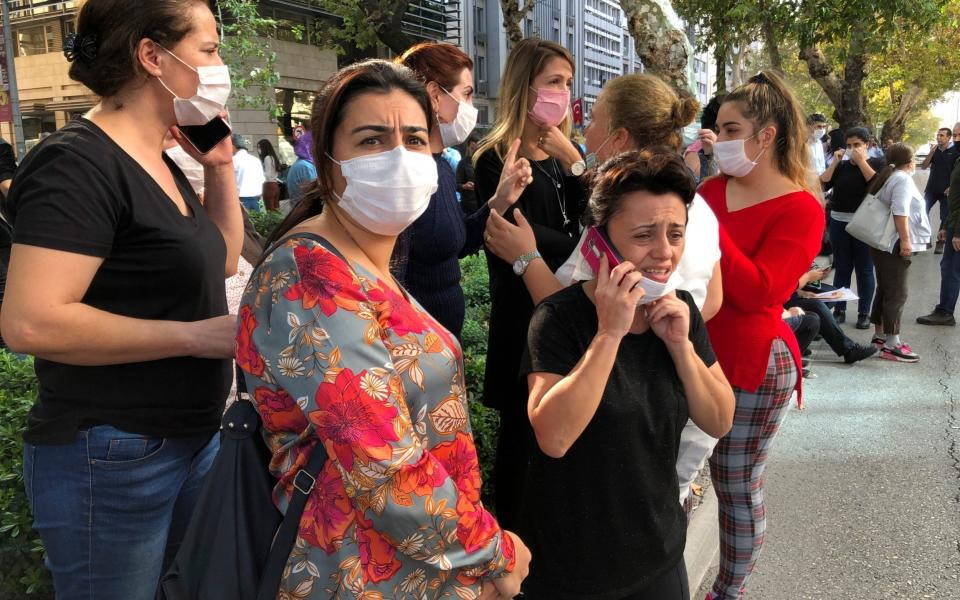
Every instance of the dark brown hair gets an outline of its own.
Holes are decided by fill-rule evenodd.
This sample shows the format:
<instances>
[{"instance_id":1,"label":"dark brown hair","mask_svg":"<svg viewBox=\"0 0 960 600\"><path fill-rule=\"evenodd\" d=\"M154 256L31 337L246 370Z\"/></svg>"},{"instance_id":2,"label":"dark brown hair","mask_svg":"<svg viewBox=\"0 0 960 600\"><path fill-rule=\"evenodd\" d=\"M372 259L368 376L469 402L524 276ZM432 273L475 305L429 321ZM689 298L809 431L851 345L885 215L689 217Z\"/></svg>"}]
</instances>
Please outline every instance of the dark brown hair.
<instances>
[{"instance_id":1,"label":"dark brown hair","mask_svg":"<svg viewBox=\"0 0 960 600\"><path fill-rule=\"evenodd\" d=\"M610 159L600 167L593 181L592 193L587 206L586 217L587 225L605 225L621 208L624 196L632 192L643 191L658 195L673 193L687 206L692 202L696 192L696 184L689 170L675 149L664 146L657 146L638 151L624 152Z\"/></svg>"},{"instance_id":2,"label":"dark brown hair","mask_svg":"<svg viewBox=\"0 0 960 600\"><path fill-rule=\"evenodd\" d=\"M191 9L196 5L209 6L207 0L152 0L145 2L137 0L87 0L80 11L77 24L77 36L81 39L93 40L93 58L78 57L70 63L69 74L71 79L84 85L101 97L115 96L126 85L144 72L137 57L138 48L142 39L148 38L168 48L182 40L192 29Z\"/></svg>"},{"instance_id":3,"label":"dark brown hair","mask_svg":"<svg viewBox=\"0 0 960 600\"><path fill-rule=\"evenodd\" d=\"M914 154L910 147L902 143L894 143L886 150L885 155L887 166L878 173L871 182L869 193L873 194L877 194L895 170L912 163Z\"/></svg>"},{"instance_id":4,"label":"dark brown hair","mask_svg":"<svg viewBox=\"0 0 960 600\"><path fill-rule=\"evenodd\" d=\"M307 189L305 194L289 214L277 227L267 241L267 248L299 223L322 212L324 202L332 195L334 187L331 173L335 164L330 157L333 151L334 137L337 128L343 120L348 106L358 96L368 93L387 94L394 90L403 91L415 99L424 111L428 128L433 121L431 103L424 86L410 68L383 60L373 59L352 64L340 70L327 81L316 96L311 113L312 153L315 161L317 178Z\"/></svg>"},{"instance_id":5,"label":"dark brown hair","mask_svg":"<svg viewBox=\"0 0 960 600\"><path fill-rule=\"evenodd\" d=\"M473 70L473 61L461 50L452 44L439 42L423 42L413 46L396 58L395 62L412 69L424 84L434 81L448 92L459 83L461 72L465 69Z\"/></svg>"}]
</instances>

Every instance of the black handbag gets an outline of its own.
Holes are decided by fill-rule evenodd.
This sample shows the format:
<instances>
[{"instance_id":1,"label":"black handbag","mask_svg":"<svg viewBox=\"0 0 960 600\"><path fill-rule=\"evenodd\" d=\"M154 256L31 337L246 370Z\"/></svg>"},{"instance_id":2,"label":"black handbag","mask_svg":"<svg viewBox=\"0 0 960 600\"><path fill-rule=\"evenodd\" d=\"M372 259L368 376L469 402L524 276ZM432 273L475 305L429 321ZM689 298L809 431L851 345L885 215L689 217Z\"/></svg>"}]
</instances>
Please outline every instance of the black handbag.
<instances>
[{"instance_id":1,"label":"black handbag","mask_svg":"<svg viewBox=\"0 0 960 600\"><path fill-rule=\"evenodd\" d=\"M294 490L285 516L273 504L272 493L276 480L269 472L270 453L260 433L261 420L247 393L242 371L237 367L237 399L222 417L220 450L206 478L184 539L171 565L159 582L156 600L272 600L276 598L283 571L295 542L306 500L327 458L323 444L317 444L306 466L297 473L294 480Z\"/></svg>"}]
</instances>

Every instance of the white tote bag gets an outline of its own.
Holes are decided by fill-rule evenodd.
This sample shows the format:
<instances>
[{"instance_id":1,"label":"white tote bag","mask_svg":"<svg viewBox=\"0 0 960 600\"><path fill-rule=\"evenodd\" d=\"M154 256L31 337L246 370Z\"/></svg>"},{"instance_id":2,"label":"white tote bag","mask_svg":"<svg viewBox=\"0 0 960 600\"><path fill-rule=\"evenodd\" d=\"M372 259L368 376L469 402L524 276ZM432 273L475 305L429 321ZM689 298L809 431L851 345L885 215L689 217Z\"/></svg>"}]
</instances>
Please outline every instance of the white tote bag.
<instances>
[{"instance_id":1,"label":"white tote bag","mask_svg":"<svg viewBox=\"0 0 960 600\"><path fill-rule=\"evenodd\" d=\"M872 247L884 251L889 251L898 237L891 208L883 202L875 194L867 194L860 206L855 213L850 223L846 225L846 230L850 235Z\"/></svg>"}]
</instances>

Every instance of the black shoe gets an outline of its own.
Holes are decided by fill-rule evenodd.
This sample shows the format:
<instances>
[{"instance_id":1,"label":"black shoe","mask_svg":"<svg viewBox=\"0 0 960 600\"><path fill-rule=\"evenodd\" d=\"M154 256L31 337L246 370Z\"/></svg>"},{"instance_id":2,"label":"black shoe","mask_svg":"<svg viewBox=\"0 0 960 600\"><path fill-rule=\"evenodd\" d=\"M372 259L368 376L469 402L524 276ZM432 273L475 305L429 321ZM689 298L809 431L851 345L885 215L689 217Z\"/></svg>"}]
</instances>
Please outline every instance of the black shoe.
<instances>
[{"instance_id":1,"label":"black shoe","mask_svg":"<svg viewBox=\"0 0 960 600\"><path fill-rule=\"evenodd\" d=\"M843 355L844 363L851 364L875 355L879 349L876 345L867 346L859 344L855 344L852 348L848 349Z\"/></svg>"},{"instance_id":2,"label":"black shoe","mask_svg":"<svg viewBox=\"0 0 960 600\"><path fill-rule=\"evenodd\" d=\"M861 314L858 318L854 328L864 330L869 329L871 325L869 316Z\"/></svg>"},{"instance_id":3,"label":"black shoe","mask_svg":"<svg viewBox=\"0 0 960 600\"><path fill-rule=\"evenodd\" d=\"M944 251L945 241L937 241L936 244L934 251L935 254L943 254Z\"/></svg>"},{"instance_id":4,"label":"black shoe","mask_svg":"<svg viewBox=\"0 0 960 600\"><path fill-rule=\"evenodd\" d=\"M809 368L811 364L811 360L808 358L801 358L801 365L803 369Z\"/></svg>"},{"instance_id":5,"label":"black shoe","mask_svg":"<svg viewBox=\"0 0 960 600\"><path fill-rule=\"evenodd\" d=\"M837 309L839 308L834 308L833 313L835 319L838 324L845 323L845 310Z\"/></svg>"},{"instance_id":6,"label":"black shoe","mask_svg":"<svg viewBox=\"0 0 960 600\"><path fill-rule=\"evenodd\" d=\"M916 322L920 324L929 325L956 326L956 322L953 315L939 310L935 310L931 313L917 318Z\"/></svg>"},{"instance_id":7,"label":"black shoe","mask_svg":"<svg viewBox=\"0 0 960 600\"><path fill-rule=\"evenodd\" d=\"M801 353L802 357L808 357L812 356L813 352L810 348L807 348L801 351L803 352Z\"/></svg>"}]
</instances>

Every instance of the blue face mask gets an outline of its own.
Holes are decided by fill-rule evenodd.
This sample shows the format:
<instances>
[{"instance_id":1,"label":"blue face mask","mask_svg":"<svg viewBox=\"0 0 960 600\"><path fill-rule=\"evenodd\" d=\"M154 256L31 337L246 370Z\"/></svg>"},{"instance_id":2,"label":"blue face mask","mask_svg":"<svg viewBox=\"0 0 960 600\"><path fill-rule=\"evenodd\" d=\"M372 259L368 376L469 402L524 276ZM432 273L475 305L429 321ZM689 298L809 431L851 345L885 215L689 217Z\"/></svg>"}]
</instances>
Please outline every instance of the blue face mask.
<instances>
[{"instance_id":1,"label":"blue face mask","mask_svg":"<svg viewBox=\"0 0 960 600\"><path fill-rule=\"evenodd\" d=\"M598 161L598 154L600 150L604 147L611 138L612 134L607 137L595 151L587 154L585 158L585 164L587 170L592 169L597 165Z\"/></svg>"}]
</instances>

